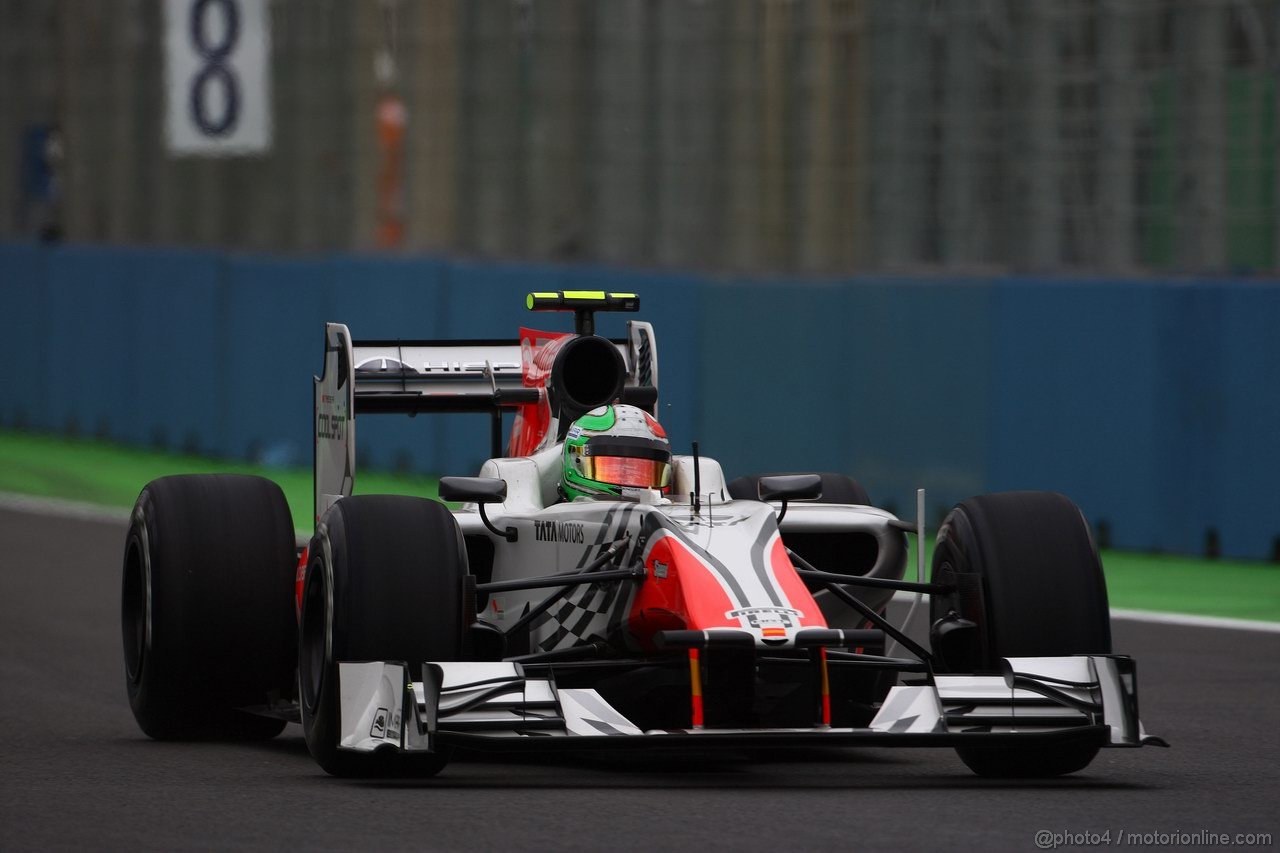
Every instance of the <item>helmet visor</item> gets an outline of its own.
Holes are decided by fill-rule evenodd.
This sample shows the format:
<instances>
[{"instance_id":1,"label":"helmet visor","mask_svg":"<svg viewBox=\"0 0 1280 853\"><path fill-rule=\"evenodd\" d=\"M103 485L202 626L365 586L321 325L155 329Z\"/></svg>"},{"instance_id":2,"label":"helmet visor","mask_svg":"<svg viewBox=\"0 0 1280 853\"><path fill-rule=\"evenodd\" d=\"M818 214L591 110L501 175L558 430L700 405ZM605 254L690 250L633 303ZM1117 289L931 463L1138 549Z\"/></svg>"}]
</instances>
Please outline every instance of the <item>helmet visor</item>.
<instances>
[{"instance_id":1,"label":"helmet visor","mask_svg":"<svg viewBox=\"0 0 1280 853\"><path fill-rule=\"evenodd\" d=\"M666 490L670 483L671 467L668 462L652 459L618 456L584 456L582 460L582 472L588 479L619 486L652 489Z\"/></svg>"}]
</instances>

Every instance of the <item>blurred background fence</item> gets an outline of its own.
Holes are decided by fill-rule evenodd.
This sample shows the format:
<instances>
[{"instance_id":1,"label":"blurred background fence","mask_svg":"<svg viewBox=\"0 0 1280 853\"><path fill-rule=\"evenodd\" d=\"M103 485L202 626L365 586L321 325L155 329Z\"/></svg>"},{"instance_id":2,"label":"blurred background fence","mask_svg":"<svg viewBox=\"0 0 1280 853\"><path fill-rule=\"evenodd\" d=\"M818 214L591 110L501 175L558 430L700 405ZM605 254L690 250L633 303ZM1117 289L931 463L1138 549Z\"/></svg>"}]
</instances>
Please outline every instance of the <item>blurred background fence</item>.
<instances>
[{"instance_id":1,"label":"blurred background fence","mask_svg":"<svg viewBox=\"0 0 1280 853\"><path fill-rule=\"evenodd\" d=\"M139 0L3 0L0 4L0 188L0 236L31 232L37 212L21 180L10 180L26 131L57 125L64 148L62 231L71 239L296 251L397 247L494 256L740 271L766 271L1274 272L1277 265L1277 70L1280 66L1280 0L376 0L268 0L272 144L254 157L169 157L164 145L164 3Z\"/></svg>"},{"instance_id":2,"label":"blurred background fence","mask_svg":"<svg viewBox=\"0 0 1280 853\"><path fill-rule=\"evenodd\" d=\"M1280 0L81 0L0 0L0 303L13 355L0 389L0 425L293 465L309 459L310 373L318 369L321 322L347 321L357 337L514 336L525 290L589 286L639 290L662 347L664 421L681 442L696 438L734 474L769 468L828 468L858 475L878 501L909 510L916 485L931 488L931 516L951 501L996 488L1051 488L1069 492L1119 547L1264 557L1280 555L1280 355L1279 210ZM361 465L458 474L473 470L486 445L468 421L362 420ZM183 137L194 119L211 139Z\"/></svg>"},{"instance_id":3,"label":"blurred background fence","mask_svg":"<svg viewBox=\"0 0 1280 853\"><path fill-rule=\"evenodd\" d=\"M932 523L955 501L987 491L1033 488L1063 491L1078 501L1108 544L1124 548L1267 558L1280 551L1280 457L1277 452L1280 282L964 277L761 278L613 269L341 254L289 259L209 251L0 245L0 315L8 319L0 428L20 428L285 465L310 463L313 406L310 376L321 368L324 321L345 321L356 339L492 337L514 339L520 325L567 331L569 318L526 313L525 292L594 286L640 292L643 317L656 323L661 380L659 413L678 450L695 440L732 475L780 470L836 470L858 476L877 503L914 515L914 488L927 487ZM408 469L435 474L473 474L489 450L484 418L460 416L364 416L356 424L358 468ZM625 315L601 315L601 333L620 336Z\"/></svg>"}]
</instances>

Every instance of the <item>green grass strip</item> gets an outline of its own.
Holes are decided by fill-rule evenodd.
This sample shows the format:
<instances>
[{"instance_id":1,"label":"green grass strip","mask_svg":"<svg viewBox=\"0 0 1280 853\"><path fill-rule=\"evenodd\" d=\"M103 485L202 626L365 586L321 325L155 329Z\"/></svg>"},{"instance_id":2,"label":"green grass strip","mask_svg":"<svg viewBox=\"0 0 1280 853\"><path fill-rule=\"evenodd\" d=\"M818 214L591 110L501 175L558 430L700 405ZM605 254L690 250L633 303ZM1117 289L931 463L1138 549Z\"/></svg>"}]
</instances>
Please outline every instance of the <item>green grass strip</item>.
<instances>
[{"instance_id":1,"label":"green grass strip","mask_svg":"<svg viewBox=\"0 0 1280 853\"><path fill-rule=\"evenodd\" d=\"M1103 554L1110 604L1114 608L1160 611L1267 621L1280 621L1280 565L1261 562L1208 560L1176 556L1134 554L1129 552L1108 551Z\"/></svg>"},{"instance_id":2,"label":"green grass strip","mask_svg":"<svg viewBox=\"0 0 1280 853\"><path fill-rule=\"evenodd\" d=\"M1181 556L1155 555L1105 549L1101 555L1107 582L1109 605L1114 608L1280 622L1280 565L1262 562L1204 559ZM906 577L914 581L916 574L915 537L909 537L909 558ZM933 541L931 536L926 543L926 579L931 563Z\"/></svg>"},{"instance_id":3,"label":"green grass strip","mask_svg":"<svg viewBox=\"0 0 1280 853\"><path fill-rule=\"evenodd\" d=\"M278 483L287 497L296 528L305 532L312 528L312 473L310 468L275 469L99 443L0 430L0 491L128 508L148 481L161 476L182 473L243 473L264 476ZM1280 566L1259 562L1214 560L1105 551L1102 555L1112 607L1280 622ZM356 494L398 494L436 498L438 485L434 477L395 475L372 471L356 473ZM914 541L907 569L908 578L915 579ZM932 541L927 543L926 556L931 556Z\"/></svg>"},{"instance_id":4,"label":"green grass strip","mask_svg":"<svg viewBox=\"0 0 1280 853\"><path fill-rule=\"evenodd\" d=\"M173 474L234 473L263 476L279 484L287 499L296 529L306 531L313 529L313 484L311 468L270 468L87 441L69 440L55 437L0 431L0 491L71 500L113 507L131 508L142 488L153 479ZM438 483L435 477L394 475L377 472L359 472L355 484L355 494L400 494L437 498Z\"/></svg>"}]
</instances>

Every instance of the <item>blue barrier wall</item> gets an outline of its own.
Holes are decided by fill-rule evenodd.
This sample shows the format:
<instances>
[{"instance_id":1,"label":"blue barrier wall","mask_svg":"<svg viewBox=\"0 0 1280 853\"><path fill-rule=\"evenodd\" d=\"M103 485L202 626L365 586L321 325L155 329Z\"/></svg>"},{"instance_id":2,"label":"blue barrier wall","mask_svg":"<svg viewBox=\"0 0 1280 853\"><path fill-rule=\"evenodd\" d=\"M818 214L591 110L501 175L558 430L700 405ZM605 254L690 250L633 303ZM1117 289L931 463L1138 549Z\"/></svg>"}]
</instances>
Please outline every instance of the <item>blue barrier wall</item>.
<instances>
[{"instance_id":1,"label":"blue barrier wall","mask_svg":"<svg viewBox=\"0 0 1280 853\"><path fill-rule=\"evenodd\" d=\"M1280 372L1280 282L1120 280L862 278L814 281L720 278L691 274L584 267L539 267L448 259L342 255L286 258L172 250L0 245L0 306L12 337L0 408L0 425L289 464L310 460L311 375L320 368L324 321L345 321L356 338L515 337L518 327L568 329L567 316L528 314L522 298L529 291L599 287L637 291L658 332L662 419L679 447L696 438L730 475L772 470L826 469L853 473L877 500L911 517L916 486L928 487L931 519L968 494L1015 488L1049 488L1070 494L1119 547L1200 553L1211 528L1228 556L1269 557L1280 529L1280 398L1275 389ZM487 424L476 416L362 417L356 428L360 466L405 467L432 473L471 473L488 452ZM601 316L600 332L620 336L626 317Z\"/></svg>"}]
</instances>

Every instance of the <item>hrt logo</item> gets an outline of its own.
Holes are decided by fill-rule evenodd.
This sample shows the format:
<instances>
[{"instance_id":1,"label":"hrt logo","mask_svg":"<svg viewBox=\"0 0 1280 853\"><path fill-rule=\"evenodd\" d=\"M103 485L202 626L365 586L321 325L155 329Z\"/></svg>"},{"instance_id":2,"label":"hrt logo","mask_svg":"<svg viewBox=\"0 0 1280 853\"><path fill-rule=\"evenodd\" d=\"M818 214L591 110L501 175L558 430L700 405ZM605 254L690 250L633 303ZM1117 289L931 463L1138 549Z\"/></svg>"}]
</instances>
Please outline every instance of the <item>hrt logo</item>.
<instances>
[{"instance_id":1,"label":"hrt logo","mask_svg":"<svg viewBox=\"0 0 1280 853\"><path fill-rule=\"evenodd\" d=\"M739 619L751 628L795 628L796 622L792 620L798 620L803 617L802 612L794 609L777 607L756 607L734 610L726 613L726 618Z\"/></svg>"}]
</instances>

